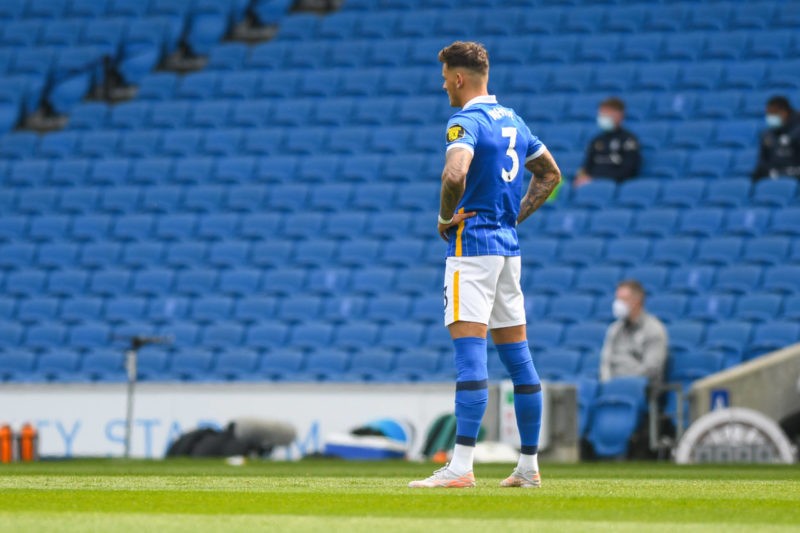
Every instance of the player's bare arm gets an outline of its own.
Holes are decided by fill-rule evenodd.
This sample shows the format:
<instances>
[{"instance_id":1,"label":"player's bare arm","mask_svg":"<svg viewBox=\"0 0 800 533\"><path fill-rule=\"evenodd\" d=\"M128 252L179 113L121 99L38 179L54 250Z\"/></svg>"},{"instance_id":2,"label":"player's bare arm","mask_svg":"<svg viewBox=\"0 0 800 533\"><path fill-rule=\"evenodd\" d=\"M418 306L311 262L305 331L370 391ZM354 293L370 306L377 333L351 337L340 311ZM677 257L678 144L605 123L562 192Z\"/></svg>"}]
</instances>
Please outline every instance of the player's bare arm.
<instances>
[{"instance_id":1,"label":"player's bare arm","mask_svg":"<svg viewBox=\"0 0 800 533\"><path fill-rule=\"evenodd\" d=\"M540 156L530 161L526 164L526 168L533 174L527 191L521 202L520 210L517 219L517 224L521 223L539 208L547 199L561 181L561 173L554 159L547 149Z\"/></svg>"},{"instance_id":2,"label":"player's bare arm","mask_svg":"<svg viewBox=\"0 0 800 533\"><path fill-rule=\"evenodd\" d=\"M447 151L445 165L442 175L442 182L439 215L438 232L443 239L447 241L446 231L450 228L457 225L465 219L474 216L476 212L462 213L455 213L456 208L464 193L467 173L473 156L470 151L462 148L455 148ZM440 222L448 220L447 224Z\"/></svg>"}]
</instances>

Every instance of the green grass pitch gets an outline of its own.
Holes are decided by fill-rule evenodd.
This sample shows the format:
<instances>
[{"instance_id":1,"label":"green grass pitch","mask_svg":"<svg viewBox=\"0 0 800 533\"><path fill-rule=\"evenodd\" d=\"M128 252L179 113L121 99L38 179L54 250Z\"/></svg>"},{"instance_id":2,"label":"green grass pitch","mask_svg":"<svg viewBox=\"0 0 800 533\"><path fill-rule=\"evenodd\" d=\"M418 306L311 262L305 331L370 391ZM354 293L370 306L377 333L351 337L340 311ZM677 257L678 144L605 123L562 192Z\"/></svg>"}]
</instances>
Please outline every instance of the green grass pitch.
<instances>
[{"instance_id":1,"label":"green grass pitch","mask_svg":"<svg viewBox=\"0 0 800 533\"><path fill-rule=\"evenodd\" d=\"M744 467L740 466L680 467L668 464L609 463L570 465L543 465L543 489L532 490L498 488L497 483L511 471L509 465L477 465L478 488L460 490L407 490L407 481L429 475L433 465L397 462L357 463L311 459L296 463L253 462L241 467L228 466L219 460L165 461L78 460L20 465L0 465L0 531L101 531L105 532L298 531L488 531L511 527L515 531L703 531L800 531L800 467Z\"/></svg>"}]
</instances>

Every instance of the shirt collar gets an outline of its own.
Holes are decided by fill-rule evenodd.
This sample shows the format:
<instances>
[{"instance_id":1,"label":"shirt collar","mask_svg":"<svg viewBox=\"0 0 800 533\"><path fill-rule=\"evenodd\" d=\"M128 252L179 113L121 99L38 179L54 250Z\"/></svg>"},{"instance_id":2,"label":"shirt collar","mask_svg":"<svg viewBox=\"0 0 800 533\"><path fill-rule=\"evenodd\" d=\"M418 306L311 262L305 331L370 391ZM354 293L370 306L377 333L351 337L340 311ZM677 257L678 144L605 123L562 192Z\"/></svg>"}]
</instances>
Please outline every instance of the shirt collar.
<instances>
[{"instance_id":1,"label":"shirt collar","mask_svg":"<svg viewBox=\"0 0 800 533\"><path fill-rule=\"evenodd\" d=\"M483 95L475 97L466 103L462 108L463 111L474 105L479 104L497 104L497 99L495 95Z\"/></svg>"}]
</instances>

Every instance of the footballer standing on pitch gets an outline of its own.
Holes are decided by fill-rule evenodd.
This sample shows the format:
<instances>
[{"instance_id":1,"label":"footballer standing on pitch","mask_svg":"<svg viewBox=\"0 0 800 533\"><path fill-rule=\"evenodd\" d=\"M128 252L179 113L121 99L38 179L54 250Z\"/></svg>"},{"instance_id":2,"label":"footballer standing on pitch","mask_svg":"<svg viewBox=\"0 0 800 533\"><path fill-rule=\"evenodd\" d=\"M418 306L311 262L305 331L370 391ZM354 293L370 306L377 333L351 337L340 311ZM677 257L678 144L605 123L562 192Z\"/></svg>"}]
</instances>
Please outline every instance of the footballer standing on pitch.
<instances>
[{"instance_id":1,"label":"footballer standing on pitch","mask_svg":"<svg viewBox=\"0 0 800 533\"><path fill-rule=\"evenodd\" d=\"M443 170L438 232L448 244L445 279L445 323L453 340L457 373L455 407L457 423L456 444L451 462L426 479L409 483L412 488L450 487L455 488L474 487L473 460L478 433L488 400L487 329L491 333L501 359L514 383L514 405L522 445L518 465L510 476L500 483L506 487L537 487L541 484L537 458L542 409L541 384L533 365L527 341L525 309L520 283L520 251L516 227L540 207L561 180L561 174L551 154L513 110L498 104L495 96L488 94L489 58L484 46L473 42L455 42L439 52L444 84L452 107L461 108L448 121L446 162ZM523 166L533 174L527 191L523 197Z\"/></svg>"}]
</instances>

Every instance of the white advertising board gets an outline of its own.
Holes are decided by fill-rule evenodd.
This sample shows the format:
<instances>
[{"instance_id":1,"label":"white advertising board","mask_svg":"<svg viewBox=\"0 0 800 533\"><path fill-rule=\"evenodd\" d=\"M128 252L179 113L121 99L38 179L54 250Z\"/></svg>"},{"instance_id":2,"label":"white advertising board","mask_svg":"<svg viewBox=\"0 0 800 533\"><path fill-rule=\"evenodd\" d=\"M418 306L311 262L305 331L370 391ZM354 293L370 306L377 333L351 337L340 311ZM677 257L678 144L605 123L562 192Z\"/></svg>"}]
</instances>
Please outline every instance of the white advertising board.
<instances>
[{"instance_id":1,"label":"white advertising board","mask_svg":"<svg viewBox=\"0 0 800 533\"><path fill-rule=\"evenodd\" d=\"M322 450L326 434L347 432L374 419L389 417L408 422L417 431L410 454L415 457L424 442L425 433L434 419L444 413L453 412L453 384L400 385L284 384L225 384L143 383L138 385L135 398L131 456L142 458L162 458L169 444L181 433L199 427L222 427L237 417L254 417L291 423L297 430L297 439L293 446L275 451L276 459L293 459ZM0 385L0 423L11 423L16 430L25 422L31 422L39 429L40 455L59 457L92 456L122 456L124 447L126 391L124 384L93 384L86 385Z\"/></svg>"}]
</instances>

